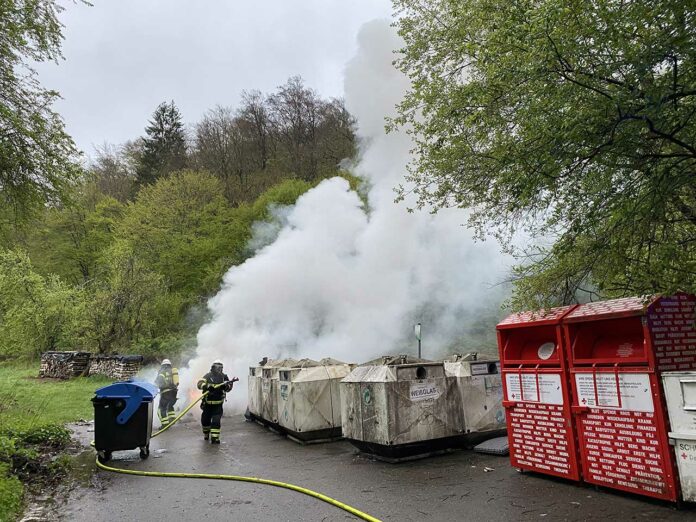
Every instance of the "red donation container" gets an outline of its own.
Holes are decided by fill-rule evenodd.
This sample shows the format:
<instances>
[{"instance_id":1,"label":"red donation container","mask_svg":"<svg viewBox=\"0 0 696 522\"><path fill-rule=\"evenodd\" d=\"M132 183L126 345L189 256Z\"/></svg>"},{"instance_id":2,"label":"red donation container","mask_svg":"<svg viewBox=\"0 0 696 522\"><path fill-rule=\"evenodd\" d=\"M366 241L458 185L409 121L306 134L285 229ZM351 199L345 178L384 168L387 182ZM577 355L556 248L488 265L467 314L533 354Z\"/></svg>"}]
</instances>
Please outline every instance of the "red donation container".
<instances>
[{"instance_id":1,"label":"red donation container","mask_svg":"<svg viewBox=\"0 0 696 522\"><path fill-rule=\"evenodd\" d=\"M514 467L579 481L577 450L570 407L569 385L567 377L567 365L563 345L561 320L575 307L562 307L539 312L528 312L511 315L497 325L498 344L503 377L503 405L506 410L506 415L511 462Z\"/></svg>"},{"instance_id":2,"label":"red donation container","mask_svg":"<svg viewBox=\"0 0 696 522\"><path fill-rule=\"evenodd\" d=\"M635 297L580 305L563 318L573 394L573 411L577 431L583 477L586 482L671 501L678 499L673 455L668 442L668 421L659 371L696 369L696 333L694 326L695 296L679 294L671 297L660 297L647 301Z\"/></svg>"}]
</instances>

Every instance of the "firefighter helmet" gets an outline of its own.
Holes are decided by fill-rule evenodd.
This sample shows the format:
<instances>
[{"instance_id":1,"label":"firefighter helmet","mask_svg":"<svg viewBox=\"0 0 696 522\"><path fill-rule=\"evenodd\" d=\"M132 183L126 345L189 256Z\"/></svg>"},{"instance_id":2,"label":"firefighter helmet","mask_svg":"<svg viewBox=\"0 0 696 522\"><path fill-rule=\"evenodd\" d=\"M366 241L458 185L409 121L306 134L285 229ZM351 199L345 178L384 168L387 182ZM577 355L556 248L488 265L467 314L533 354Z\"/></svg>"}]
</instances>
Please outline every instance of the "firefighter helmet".
<instances>
[{"instance_id":1,"label":"firefighter helmet","mask_svg":"<svg viewBox=\"0 0 696 522\"><path fill-rule=\"evenodd\" d=\"M162 365L171 365L171 361L169 359L166 359L162 360L161 366Z\"/></svg>"}]
</instances>

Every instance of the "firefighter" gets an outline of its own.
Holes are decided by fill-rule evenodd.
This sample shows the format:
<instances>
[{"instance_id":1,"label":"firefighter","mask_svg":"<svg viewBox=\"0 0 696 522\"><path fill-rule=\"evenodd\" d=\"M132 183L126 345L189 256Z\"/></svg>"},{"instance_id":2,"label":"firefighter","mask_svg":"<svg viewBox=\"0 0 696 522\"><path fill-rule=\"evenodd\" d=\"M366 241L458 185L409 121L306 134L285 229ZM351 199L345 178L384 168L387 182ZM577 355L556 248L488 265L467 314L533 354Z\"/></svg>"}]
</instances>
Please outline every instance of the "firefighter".
<instances>
[{"instance_id":1,"label":"firefighter","mask_svg":"<svg viewBox=\"0 0 696 522\"><path fill-rule=\"evenodd\" d=\"M209 394L203 398L201 405L202 412L201 421L204 440L209 440L214 444L220 444L220 439L221 419L223 412L223 405L226 393L232 389L233 383L239 380L236 376L230 380L227 375L223 373L223 363L219 360L215 360L209 372L197 382L197 388Z\"/></svg>"},{"instance_id":2,"label":"firefighter","mask_svg":"<svg viewBox=\"0 0 696 522\"><path fill-rule=\"evenodd\" d=\"M177 400L177 394L179 382L178 368L173 368L170 359L164 359L161 364L155 383L160 388L160 395L158 415L163 429L173 422L176 415L174 409L174 405Z\"/></svg>"}]
</instances>

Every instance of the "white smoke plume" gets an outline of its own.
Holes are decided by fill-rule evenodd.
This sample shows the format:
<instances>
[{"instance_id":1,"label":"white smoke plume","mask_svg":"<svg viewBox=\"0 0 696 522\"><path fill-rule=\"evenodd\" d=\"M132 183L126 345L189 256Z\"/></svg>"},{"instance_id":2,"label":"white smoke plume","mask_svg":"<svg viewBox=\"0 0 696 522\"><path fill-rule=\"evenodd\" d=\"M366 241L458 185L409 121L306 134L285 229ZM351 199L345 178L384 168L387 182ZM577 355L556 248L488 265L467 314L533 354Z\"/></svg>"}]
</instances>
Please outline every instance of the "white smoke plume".
<instances>
[{"instance_id":1,"label":"white smoke plume","mask_svg":"<svg viewBox=\"0 0 696 522\"><path fill-rule=\"evenodd\" d=\"M199 330L196 355L182 376L184 386L208 371L213 360L223 359L226 374L242 378L229 397L236 410L246 407L246 374L264 356L320 359L328 356L358 364L387 353L416 353L413 324L423 323L423 357L435 357L451 347L471 329L478 315L500 305L502 290L491 287L504 278L509 260L502 257L495 242L475 243L464 224L467 218L465 211L450 209L433 215L426 211L408 213L409 202L395 205L394 187L403 183L412 143L406 133L385 133L385 116L391 115L408 86L407 79L393 67L394 53L402 44L386 20L365 24L359 35L359 51L345 71L345 97L348 108L358 121L358 133L364 146L354 173L368 182L367 206L342 177L326 180L299 198L295 206L283 212L281 228L273 242L267 243L268 230L261 226L263 246L254 257L226 272L221 290L208 304L213 319ZM477 346L455 347L475 351Z\"/></svg>"}]
</instances>

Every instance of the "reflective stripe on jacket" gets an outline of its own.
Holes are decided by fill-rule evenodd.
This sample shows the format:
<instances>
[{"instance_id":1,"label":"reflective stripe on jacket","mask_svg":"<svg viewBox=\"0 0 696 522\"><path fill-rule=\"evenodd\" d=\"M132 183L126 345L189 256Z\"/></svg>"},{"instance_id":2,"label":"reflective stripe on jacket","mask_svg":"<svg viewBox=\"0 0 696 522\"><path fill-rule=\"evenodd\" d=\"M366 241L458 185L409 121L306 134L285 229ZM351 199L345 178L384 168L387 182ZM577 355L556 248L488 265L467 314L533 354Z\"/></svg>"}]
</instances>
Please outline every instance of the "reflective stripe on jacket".
<instances>
[{"instance_id":1,"label":"reflective stripe on jacket","mask_svg":"<svg viewBox=\"0 0 696 522\"><path fill-rule=\"evenodd\" d=\"M203 399L204 403L213 405L218 404L222 404L225 398L226 392L230 390L230 385L220 386L214 386L229 381L229 379L227 375L223 373L216 374L212 372L209 372L197 382L197 388L205 392L207 391L208 395Z\"/></svg>"}]
</instances>

